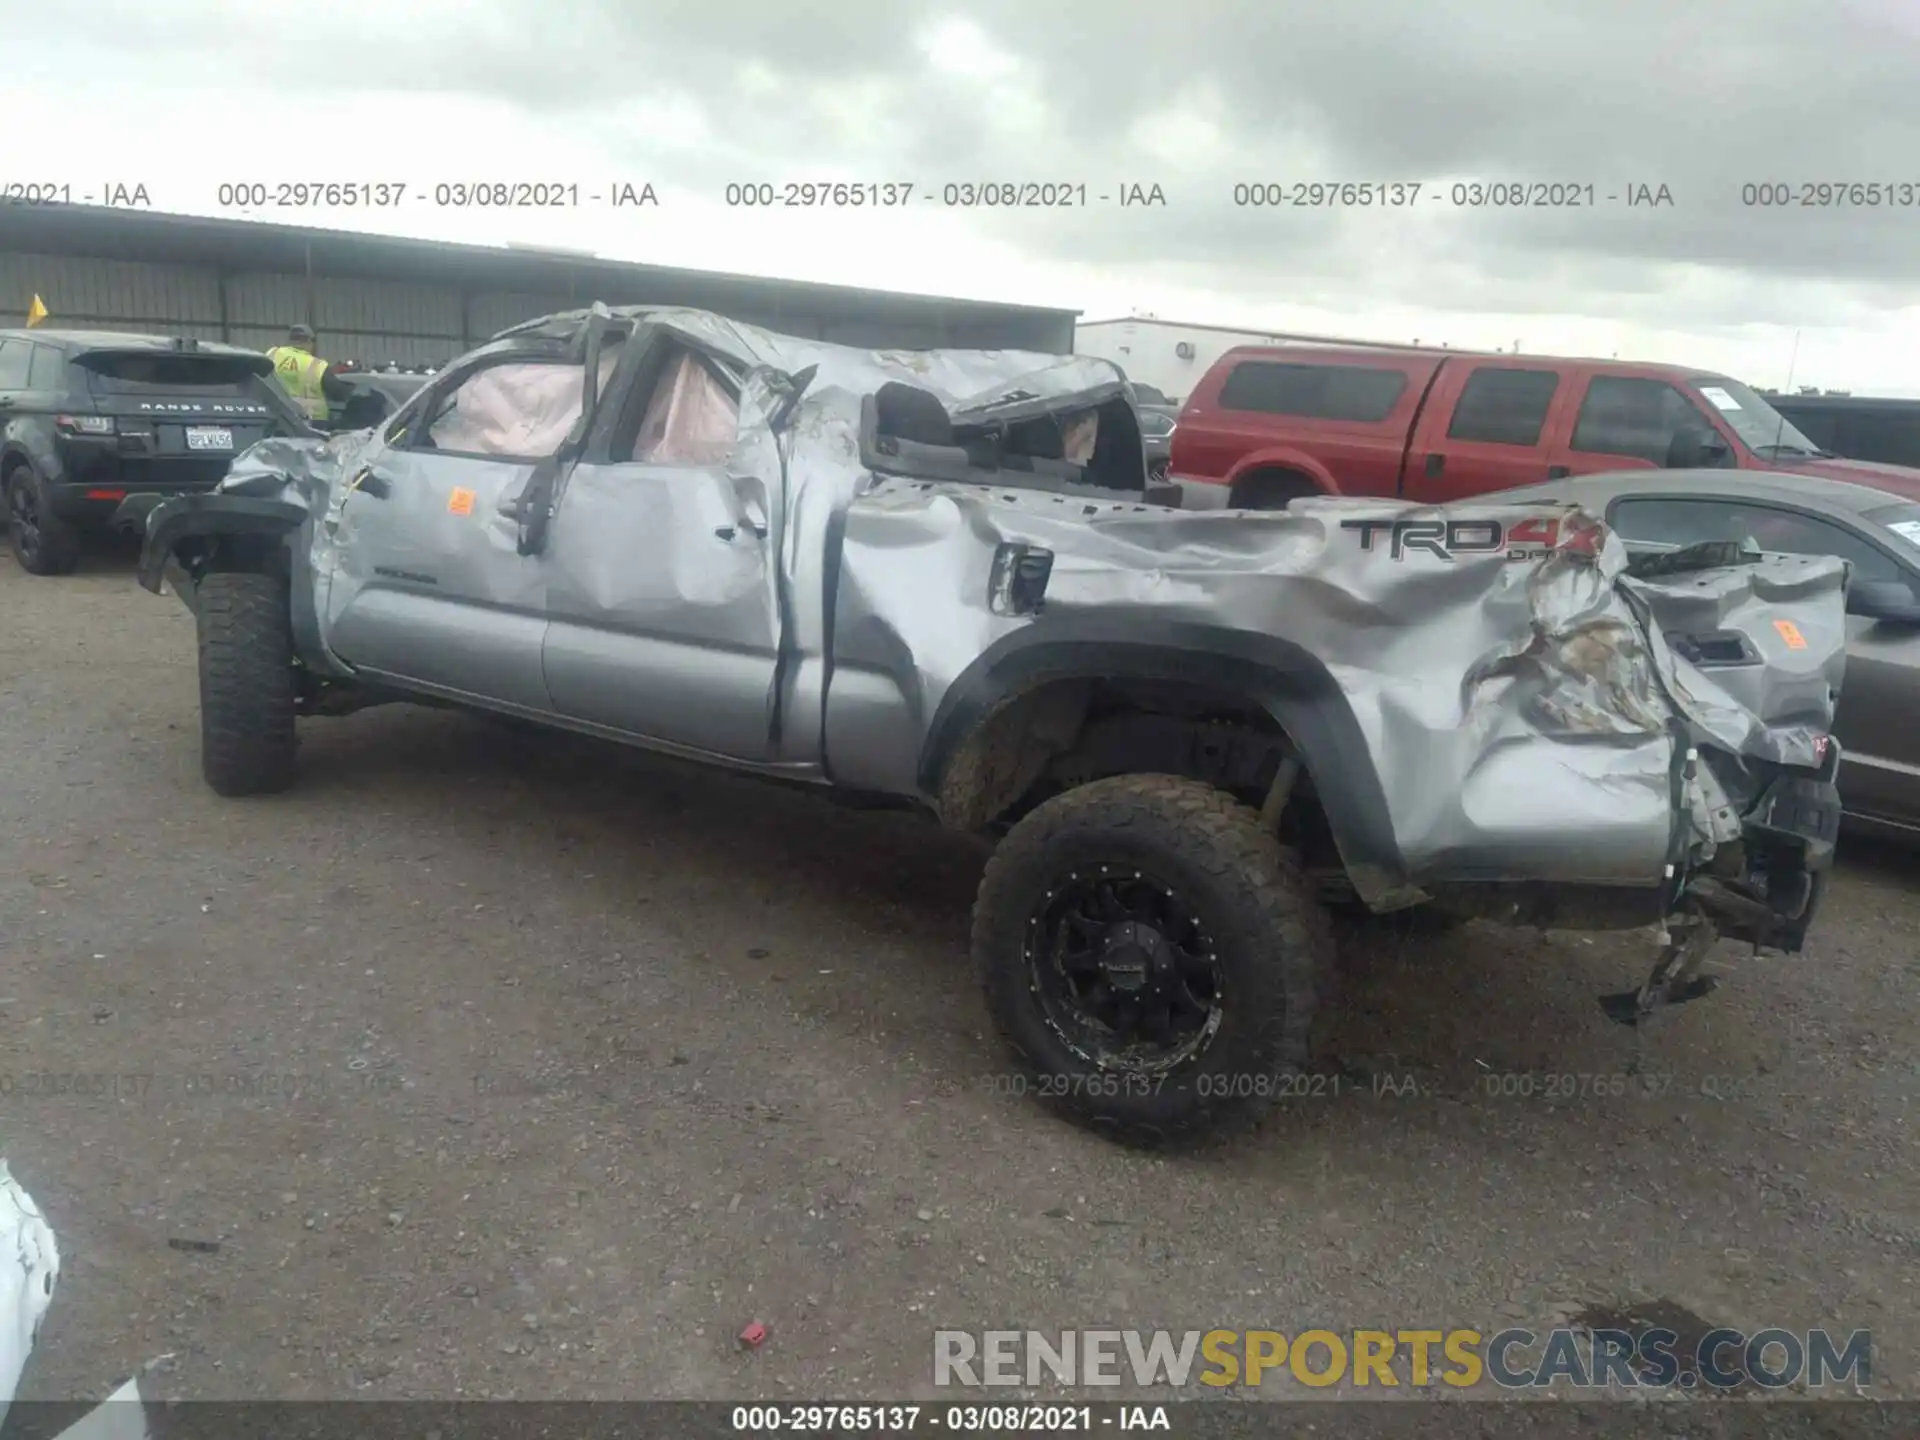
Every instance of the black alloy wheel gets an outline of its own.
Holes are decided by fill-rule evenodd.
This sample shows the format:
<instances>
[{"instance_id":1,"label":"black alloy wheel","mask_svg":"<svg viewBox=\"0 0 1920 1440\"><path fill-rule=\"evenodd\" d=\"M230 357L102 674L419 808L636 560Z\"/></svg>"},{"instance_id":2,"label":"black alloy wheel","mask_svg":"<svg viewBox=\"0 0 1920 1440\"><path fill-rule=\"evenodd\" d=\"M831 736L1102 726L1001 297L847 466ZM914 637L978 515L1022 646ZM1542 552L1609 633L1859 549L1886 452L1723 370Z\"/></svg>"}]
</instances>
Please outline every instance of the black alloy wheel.
<instances>
[{"instance_id":1,"label":"black alloy wheel","mask_svg":"<svg viewBox=\"0 0 1920 1440\"><path fill-rule=\"evenodd\" d=\"M1206 934L1191 905L1160 877L1127 867L1102 864L1069 873L1056 890L1042 896L1028 923L1027 965L1046 1020L1064 1045L1092 1065L1143 1074L1163 1073L1200 1055L1218 1030L1223 1013L1222 977L1213 940Z\"/></svg>"}]
</instances>

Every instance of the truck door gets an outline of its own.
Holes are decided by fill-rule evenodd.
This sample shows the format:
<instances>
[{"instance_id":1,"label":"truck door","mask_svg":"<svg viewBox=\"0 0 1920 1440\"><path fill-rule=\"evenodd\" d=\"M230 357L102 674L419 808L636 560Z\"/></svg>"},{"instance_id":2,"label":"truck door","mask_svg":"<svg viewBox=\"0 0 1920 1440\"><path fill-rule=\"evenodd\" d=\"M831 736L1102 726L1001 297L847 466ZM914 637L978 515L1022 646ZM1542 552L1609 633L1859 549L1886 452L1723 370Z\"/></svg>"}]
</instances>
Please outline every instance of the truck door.
<instances>
[{"instance_id":1,"label":"truck door","mask_svg":"<svg viewBox=\"0 0 1920 1440\"><path fill-rule=\"evenodd\" d=\"M1455 360L1442 372L1413 437L1407 461L1405 498L1437 504L1503 489L1533 484L1548 479L1548 454L1543 442L1573 389L1556 367L1539 363Z\"/></svg>"},{"instance_id":2,"label":"truck door","mask_svg":"<svg viewBox=\"0 0 1920 1440\"><path fill-rule=\"evenodd\" d=\"M1630 469L1692 467L1711 463L1701 458L1704 441L1711 438L1720 444L1726 464L1741 451L1733 436L1693 398L1665 379L1595 374L1568 387L1579 392L1570 430L1562 425L1549 449L1550 478Z\"/></svg>"},{"instance_id":3,"label":"truck door","mask_svg":"<svg viewBox=\"0 0 1920 1440\"><path fill-rule=\"evenodd\" d=\"M776 751L773 693L780 622L777 557L780 480L777 450L740 445L742 400L738 379L665 331L655 330L612 382L605 433L594 437L560 491L544 559L549 626L544 645L545 680L560 715L714 756L765 764Z\"/></svg>"},{"instance_id":4,"label":"truck door","mask_svg":"<svg viewBox=\"0 0 1920 1440\"><path fill-rule=\"evenodd\" d=\"M539 461L554 452L579 416L583 398L584 366L556 354L495 354L443 377L375 443L322 522L333 531L335 553L324 602L330 646L354 667L439 692L543 712L551 708L540 665L546 618L545 576L538 558L518 553L519 524L510 513Z\"/></svg>"}]
</instances>

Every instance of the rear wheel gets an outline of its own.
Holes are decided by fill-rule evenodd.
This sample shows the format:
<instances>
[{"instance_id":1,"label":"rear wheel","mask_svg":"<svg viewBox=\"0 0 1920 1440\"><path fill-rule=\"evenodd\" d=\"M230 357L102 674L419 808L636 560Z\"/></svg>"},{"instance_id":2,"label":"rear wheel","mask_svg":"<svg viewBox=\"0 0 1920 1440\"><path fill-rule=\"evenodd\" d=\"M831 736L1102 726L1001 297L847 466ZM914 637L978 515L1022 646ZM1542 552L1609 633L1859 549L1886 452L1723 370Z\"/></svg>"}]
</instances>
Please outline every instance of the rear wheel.
<instances>
[{"instance_id":1,"label":"rear wheel","mask_svg":"<svg viewBox=\"0 0 1920 1440\"><path fill-rule=\"evenodd\" d=\"M22 569L36 576L55 576L69 574L77 567L81 552L79 531L53 513L45 487L30 465L18 465L7 475L4 486L11 550Z\"/></svg>"},{"instance_id":2,"label":"rear wheel","mask_svg":"<svg viewBox=\"0 0 1920 1440\"><path fill-rule=\"evenodd\" d=\"M1331 930L1309 884L1252 810L1204 783L1174 776L1134 775L1097 781L1043 803L1012 829L988 866L974 911L973 948L989 1007L1018 1067L1013 1085L1079 1122L1126 1142L1145 1145L1180 1140L1257 1113L1299 1087L1310 1053L1314 1014L1331 975Z\"/></svg>"},{"instance_id":3,"label":"rear wheel","mask_svg":"<svg viewBox=\"0 0 1920 1440\"><path fill-rule=\"evenodd\" d=\"M220 795L232 797L285 791L294 780L296 687L286 586L274 576L244 573L214 573L198 583L197 603L203 775L209 786Z\"/></svg>"}]
</instances>

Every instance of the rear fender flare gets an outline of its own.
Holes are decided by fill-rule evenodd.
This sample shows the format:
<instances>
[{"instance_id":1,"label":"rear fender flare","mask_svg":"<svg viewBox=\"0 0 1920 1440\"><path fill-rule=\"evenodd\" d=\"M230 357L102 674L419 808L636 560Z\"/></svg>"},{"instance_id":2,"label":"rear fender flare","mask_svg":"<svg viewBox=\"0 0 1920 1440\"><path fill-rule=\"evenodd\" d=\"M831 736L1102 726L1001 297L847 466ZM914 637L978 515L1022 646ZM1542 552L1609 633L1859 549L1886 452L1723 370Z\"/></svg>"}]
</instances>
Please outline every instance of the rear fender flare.
<instances>
[{"instance_id":1,"label":"rear fender flare","mask_svg":"<svg viewBox=\"0 0 1920 1440\"><path fill-rule=\"evenodd\" d=\"M1375 906L1397 904L1410 887L1378 772L1352 707L1324 665L1304 648L1281 638L1219 627L1153 620L1053 616L995 642L949 686L940 701L923 744L918 782L924 795L938 797L946 771L973 730L1005 702L1041 685L1060 680L1117 678L1197 683L1245 697L1263 708L1288 735L1314 785L1348 875L1360 897Z\"/></svg>"}]
</instances>

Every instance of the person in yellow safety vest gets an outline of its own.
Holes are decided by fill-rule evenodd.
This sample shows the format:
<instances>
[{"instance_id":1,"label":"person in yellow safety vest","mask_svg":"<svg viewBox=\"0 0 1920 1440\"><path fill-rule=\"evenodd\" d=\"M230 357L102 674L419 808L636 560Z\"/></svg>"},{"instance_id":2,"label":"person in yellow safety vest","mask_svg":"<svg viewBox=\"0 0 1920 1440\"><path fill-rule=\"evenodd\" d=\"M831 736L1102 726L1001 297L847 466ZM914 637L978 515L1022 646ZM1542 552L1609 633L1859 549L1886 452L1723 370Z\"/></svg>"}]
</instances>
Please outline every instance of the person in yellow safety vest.
<instances>
[{"instance_id":1,"label":"person in yellow safety vest","mask_svg":"<svg viewBox=\"0 0 1920 1440\"><path fill-rule=\"evenodd\" d=\"M316 342L314 331L303 323L290 327L288 342L265 352L274 365L275 379L312 420L323 424L329 417L329 401L345 402L353 395L352 387L313 353Z\"/></svg>"}]
</instances>

